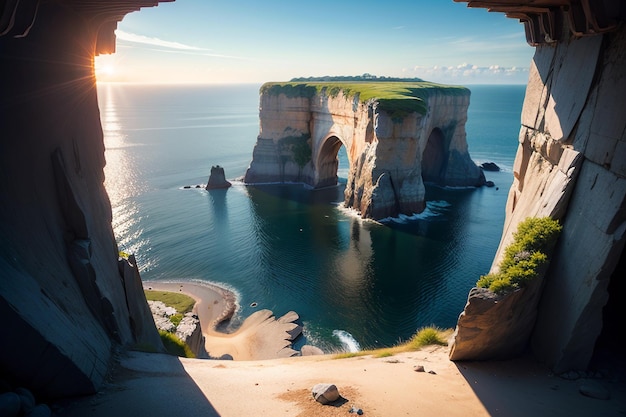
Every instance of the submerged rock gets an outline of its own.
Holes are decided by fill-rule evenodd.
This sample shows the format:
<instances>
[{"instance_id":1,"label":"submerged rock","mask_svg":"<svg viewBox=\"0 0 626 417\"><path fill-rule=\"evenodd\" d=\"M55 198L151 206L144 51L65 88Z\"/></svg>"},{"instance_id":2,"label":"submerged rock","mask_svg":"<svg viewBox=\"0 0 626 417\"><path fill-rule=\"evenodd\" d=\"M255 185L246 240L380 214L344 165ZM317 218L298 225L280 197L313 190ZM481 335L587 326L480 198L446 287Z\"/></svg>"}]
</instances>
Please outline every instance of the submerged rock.
<instances>
[{"instance_id":1,"label":"submerged rock","mask_svg":"<svg viewBox=\"0 0 626 417\"><path fill-rule=\"evenodd\" d=\"M323 350L315 346L309 345L303 345L301 349L301 354L302 356L306 356L323 355L324 354Z\"/></svg>"}]
</instances>

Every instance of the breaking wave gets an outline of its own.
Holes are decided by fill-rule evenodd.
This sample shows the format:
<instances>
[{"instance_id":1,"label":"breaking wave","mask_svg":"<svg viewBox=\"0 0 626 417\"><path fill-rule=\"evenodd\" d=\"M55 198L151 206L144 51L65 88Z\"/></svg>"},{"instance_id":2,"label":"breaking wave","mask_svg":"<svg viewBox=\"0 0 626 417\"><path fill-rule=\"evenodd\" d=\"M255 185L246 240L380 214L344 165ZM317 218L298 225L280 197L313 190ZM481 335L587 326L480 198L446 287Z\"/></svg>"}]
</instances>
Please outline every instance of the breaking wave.
<instances>
[{"instance_id":1,"label":"breaking wave","mask_svg":"<svg viewBox=\"0 0 626 417\"><path fill-rule=\"evenodd\" d=\"M360 344L356 340L350 333L344 330L333 330L332 334L341 342L342 346L346 351L351 352L357 352L361 350Z\"/></svg>"}]
</instances>

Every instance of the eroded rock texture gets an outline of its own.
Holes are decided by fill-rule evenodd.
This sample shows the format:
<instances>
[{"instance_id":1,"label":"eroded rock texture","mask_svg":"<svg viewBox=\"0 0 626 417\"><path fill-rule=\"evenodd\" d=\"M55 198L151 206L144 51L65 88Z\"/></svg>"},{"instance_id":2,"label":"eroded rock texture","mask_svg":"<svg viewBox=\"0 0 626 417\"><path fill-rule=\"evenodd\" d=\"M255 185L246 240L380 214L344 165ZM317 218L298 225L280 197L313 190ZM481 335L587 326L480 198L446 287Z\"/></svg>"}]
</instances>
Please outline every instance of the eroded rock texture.
<instances>
[{"instance_id":1,"label":"eroded rock texture","mask_svg":"<svg viewBox=\"0 0 626 417\"><path fill-rule=\"evenodd\" d=\"M93 54L115 48L113 31L117 21L128 12L156 2L124 2L112 6L102 3L24 1L8 2L1 6L0 51L0 249L0 314L3 319L3 337L0 346L0 371L6 379L29 388L42 399L93 392L102 381L109 367L112 348L120 345L149 344L158 349L161 344L149 314L135 265L118 265L118 252L111 226L111 207L103 185L104 149L93 69Z\"/></svg>"},{"instance_id":2,"label":"eroded rock texture","mask_svg":"<svg viewBox=\"0 0 626 417\"><path fill-rule=\"evenodd\" d=\"M478 186L484 184L484 174L469 157L465 129L470 92L466 89L464 94L451 94L442 89L430 94L427 100L428 111L423 115L415 111L398 119L378 108L376 99L362 102L355 96L344 96L343 92L331 96L322 91L311 96L262 93L260 100L260 132L253 153L253 159L244 178L246 183L281 182L300 182L318 188L337 184L338 152L343 144L346 148L350 166L345 194L345 205L359 211L363 217L377 219L404 214L420 213L424 208L424 181L451 186Z\"/></svg>"},{"instance_id":3,"label":"eroded rock texture","mask_svg":"<svg viewBox=\"0 0 626 417\"><path fill-rule=\"evenodd\" d=\"M623 26L602 35L576 37L547 46L538 46L532 62L523 109L519 145L514 168L514 182L509 192L503 236L491 270L496 268L519 223L528 217L550 216L563 221L563 230L540 292L518 302L537 307L531 311L521 311L513 317L507 315L506 323L493 314L489 325L467 318L475 311L476 291L472 291L458 324L455 345L452 350L455 359L486 359L494 343L507 344L506 340L494 340L488 333L505 325L517 333L525 327L529 314L538 318L525 343L531 345L534 353L557 371L575 368L582 369L588 365L603 324L602 310L609 296L608 285L612 274L624 248L626 181L626 77L623 69L626 64L626 31ZM479 328L484 330L482 337L475 336Z\"/></svg>"}]
</instances>

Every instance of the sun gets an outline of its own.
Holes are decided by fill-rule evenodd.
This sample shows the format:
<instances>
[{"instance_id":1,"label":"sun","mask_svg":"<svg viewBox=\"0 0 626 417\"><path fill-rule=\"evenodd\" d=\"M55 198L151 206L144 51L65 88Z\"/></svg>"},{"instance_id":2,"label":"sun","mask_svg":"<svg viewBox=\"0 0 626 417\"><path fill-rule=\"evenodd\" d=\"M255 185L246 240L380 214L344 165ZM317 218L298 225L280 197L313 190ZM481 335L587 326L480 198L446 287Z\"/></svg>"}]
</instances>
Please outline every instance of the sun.
<instances>
[{"instance_id":1,"label":"sun","mask_svg":"<svg viewBox=\"0 0 626 417\"><path fill-rule=\"evenodd\" d=\"M112 81L116 75L115 64L116 64L114 55L101 55L95 57L94 61L95 73L97 81Z\"/></svg>"}]
</instances>

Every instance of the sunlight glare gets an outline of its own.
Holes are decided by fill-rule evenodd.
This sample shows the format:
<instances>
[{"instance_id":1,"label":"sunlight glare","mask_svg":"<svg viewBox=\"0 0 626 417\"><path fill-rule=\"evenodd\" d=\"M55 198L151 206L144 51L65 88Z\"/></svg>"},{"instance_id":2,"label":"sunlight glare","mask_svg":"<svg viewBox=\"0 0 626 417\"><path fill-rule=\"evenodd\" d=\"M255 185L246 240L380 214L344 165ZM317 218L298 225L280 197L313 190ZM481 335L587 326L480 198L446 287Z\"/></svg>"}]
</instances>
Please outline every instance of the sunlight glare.
<instances>
[{"instance_id":1,"label":"sunlight glare","mask_svg":"<svg viewBox=\"0 0 626 417\"><path fill-rule=\"evenodd\" d=\"M115 69L115 55L104 55L96 56L94 60L94 64L96 77L97 81L113 81L116 72Z\"/></svg>"}]
</instances>

